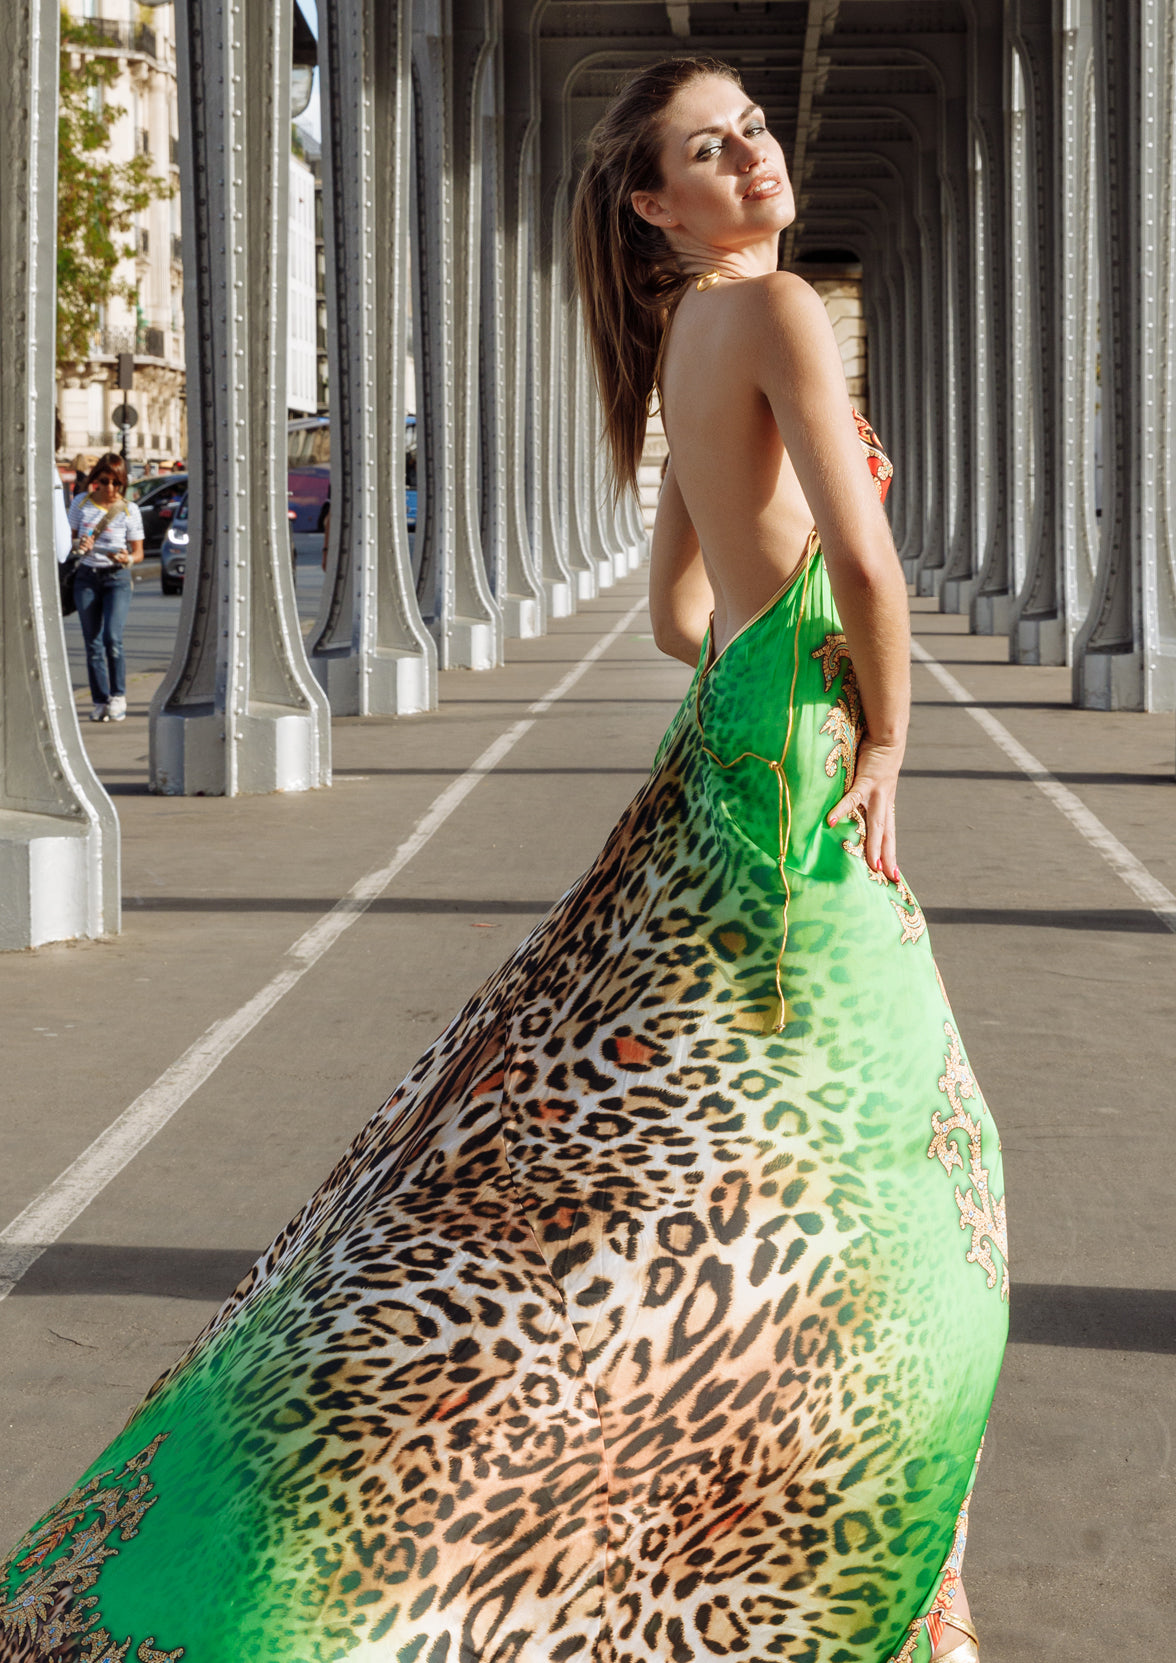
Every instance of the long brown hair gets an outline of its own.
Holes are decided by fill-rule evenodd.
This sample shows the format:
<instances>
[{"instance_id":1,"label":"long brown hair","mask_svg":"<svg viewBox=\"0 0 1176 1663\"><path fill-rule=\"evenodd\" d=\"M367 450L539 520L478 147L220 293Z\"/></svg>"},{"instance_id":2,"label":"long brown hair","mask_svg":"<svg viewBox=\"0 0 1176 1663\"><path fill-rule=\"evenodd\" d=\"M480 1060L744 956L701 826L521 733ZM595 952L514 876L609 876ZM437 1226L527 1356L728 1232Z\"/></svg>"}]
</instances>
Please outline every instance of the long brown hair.
<instances>
[{"instance_id":1,"label":"long brown hair","mask_svg":"<svg viewBox=\"0 0 1176 1663\"><path fill-rule=\"evenodd\" d=\"M737 70L718 60L700 57L664 59L639 71L631 78L589 135L587 160L576 190L571 219L571 241L576 274L604 415L605 431L615 495L636 487L652 393L656 385L660 349L669 318L688 281L663 231L640 217L631 205L631 193L662 188L660 157L665 110L677 93L696 79L719 75L743 87Z\"/></svg>"}]
</instances>

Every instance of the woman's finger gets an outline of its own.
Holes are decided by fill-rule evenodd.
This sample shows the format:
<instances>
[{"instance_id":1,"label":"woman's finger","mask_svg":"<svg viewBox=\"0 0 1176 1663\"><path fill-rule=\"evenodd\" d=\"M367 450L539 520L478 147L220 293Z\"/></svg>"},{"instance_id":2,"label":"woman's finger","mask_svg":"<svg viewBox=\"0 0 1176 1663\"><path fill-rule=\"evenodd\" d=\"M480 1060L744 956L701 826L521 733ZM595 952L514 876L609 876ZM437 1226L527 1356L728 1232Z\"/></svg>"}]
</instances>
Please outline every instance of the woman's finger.
<instances>
[{"instance_id":1,"label":"woman's finger","mask_svg":"<svg viewBox=\"0 0 1176 1663\"><path fill-rule=\"evenodd\" d=\"M870 868L880 873L883 869L883 844L887 821L886 804L879 796L874 796L866 810L866 820L865 857Z\"/></svg>"},{"instance_id":2,"label":"woman's finger","mask_svg":"<svg viewBox=\"0 0 1176 1663\"><path fill-rule=\"evenodd\" d=\"M850 816L854 811L860 807L861 793L857 788L851 788L828 814L827 822L831 827L837 825L841 820Z\"/></svg>"}]
</instances>

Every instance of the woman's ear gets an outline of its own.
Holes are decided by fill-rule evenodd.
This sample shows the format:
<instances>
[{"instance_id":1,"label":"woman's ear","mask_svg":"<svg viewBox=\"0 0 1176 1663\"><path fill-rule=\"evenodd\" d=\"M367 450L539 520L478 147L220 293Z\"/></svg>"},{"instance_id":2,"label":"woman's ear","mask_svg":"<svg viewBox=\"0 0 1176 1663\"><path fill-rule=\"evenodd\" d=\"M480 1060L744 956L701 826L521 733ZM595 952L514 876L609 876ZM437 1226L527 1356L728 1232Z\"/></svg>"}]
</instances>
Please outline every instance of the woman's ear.
<instances>
[{"instance_id":1,"label":"woman's ear","mask_svg":"<svg viewBox=\"0 0 1176 1663\"><path fill-rule=\"evenodd\" d=\"M669 215L653 193L638 191L631 193L630 199L631 205L636 214L647 222L660 228L665 229L672 225L672 216Z\"/></svg>"}]
</instances>

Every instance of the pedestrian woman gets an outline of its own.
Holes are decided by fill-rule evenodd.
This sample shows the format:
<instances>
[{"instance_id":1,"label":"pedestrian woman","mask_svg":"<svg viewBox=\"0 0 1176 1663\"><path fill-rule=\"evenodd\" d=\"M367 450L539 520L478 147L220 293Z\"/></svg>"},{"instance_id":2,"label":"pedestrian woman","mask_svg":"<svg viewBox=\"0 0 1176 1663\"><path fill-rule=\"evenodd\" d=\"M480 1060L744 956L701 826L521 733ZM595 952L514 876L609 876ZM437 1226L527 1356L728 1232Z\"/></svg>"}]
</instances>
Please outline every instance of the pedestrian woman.
<instances>
[{"instance_id":1,"label":"pedestrian woman","mask_svg":"<svg viewBox=\"0 0 1176 1663\"><path fill-rule=\"evenodd\" d=\"M57 1656L83 1631L87 1655L185 1662L354 1663L912 1663L977 1656L959 1578L972 1476L1005 1336L1007 1274L999 1148L932 959L924 917L898 866L893 809L907 719L907 597L880 500L892 468L866 421L851 412L832 328L812 289L776 269L777 238L794 207L781 149L732 70L676 60L639 71L594 133L574 212L575 253L618 485L633 486L649 401L660 391L671 453L655 537L650 599L658 640L696 668L646 780L591 867L456 1016L307 1204L71 1493L28 1534L0 1573L0 1661Z\"/></svg>"},{"instance_id":2,"label":"pedestrian woman","mask_svg":"<svg viewBox=\"0 0 1176 1663\"><path fill-rule=\"evenodd\" d=\"M92 701L91 721L122 721L126 714L126 684L123 632L132 596L131 565L143 561L143 525L138 507L123 498L127 478L124 460L117 453L109 452L98 459L92 471L87 492L72 503L69 518L80 560L74 582L75 603L86 647L88 677Z\"/></svg>"}]
</instances>

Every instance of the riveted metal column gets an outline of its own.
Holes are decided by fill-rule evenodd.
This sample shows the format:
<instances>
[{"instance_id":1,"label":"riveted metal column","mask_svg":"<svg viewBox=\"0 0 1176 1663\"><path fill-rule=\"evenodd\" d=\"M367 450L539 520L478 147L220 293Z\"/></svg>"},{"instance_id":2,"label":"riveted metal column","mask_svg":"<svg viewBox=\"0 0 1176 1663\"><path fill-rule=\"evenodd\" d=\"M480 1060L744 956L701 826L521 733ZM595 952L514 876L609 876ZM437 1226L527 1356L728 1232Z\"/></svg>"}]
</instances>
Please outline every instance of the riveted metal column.
<instances>
[{"instance_id":1,"label":"riveted metal column","mask_svg":"<svg viewBox=\"0 0 1176 1663\"><path fill-rule=\"evenodd\" d=\"M405 471L405 372L409 279L409 159L411 139L411 0L334 0L320 15L319 50L323 120L324 203L331 394L331 520L326 583L310 645L311 663L336 715L404 715L436 706L436 648L420 617L410 563L402 484Z\"/></svg>"},{"instance_id":2,"label":"riveted metal column","mask_svg":"<svg viewBox=\"0 0 1176 1663\"><path fill-rule=\"evenodd\" d=\"M1102 392L1111 442L1106 446L1100 559L1091 607L1074 648L1074 694L1077 704L1098 708L1169 710L1176 707L1176 332L1171 324L1176 295L1176 220L1172 158L1176 147L1176 18L1169 0L1094 0L1094 35L1097 84L1101 251L1101 348Z\"/></svg>"},{"instance_id":3,"label":"riveted metal column","mask_svg":"<svg viewBox=\"0 0 1176 1663\"><path fill-rule=\"evenodd\" d=\"M943 167L940 194L943 206L942 367L944 430L942 450L944 473L944 523L941 543L930 551L922 569L922 592L941 594L947 572L970 564L973 558L975 473L972 459L975 443L972 405L966 387L973 358L972 332L974 321L971 307L972 225L970 211L970 168L965 69L961 56L943 105L941 144Z\"/></svg>"},{"instance_id":4,"label":"riveted metal column","mask_svg":"<svg viewBox=\"0 0 1176 1663\"><path fill-rule=\"evenodd\" d=\"M572 294L567 301L565 312L568 331L568 421L570 468L568 479L570 532L569 549L577 577L580 598L586 600L614 582L613 560L598 539L594 510L594 492L591 487L589 449L594 429L589 397L591 374L587 358L587 346L578 296Z\"/></svg>"},{"instance_id":5,"label":"riveted metal column","mask_svg":"<svg viewBox=\"0 0 1176 1663\"><path fill-rule=\"evenodd\" d=\"M937 594L942 578L942 562L947 532L948 455L947 448L947 405L954 392L949 383L944 286L945 246L944 217L938 166L936 136L928 120L920 138L916 216L919 231L920 275L920 322L922 375L919 385L923 432L920 453L923 472L921 497L923 508L918 533L918 546L912 549L908 574L921 595Z\"/></svg>"},{"instance_id":6,"label":"riveted metal column","mask_svg":"<svg viewBox=\"0 0 1176 1663\"><path fill-rule=\"evenodd\" d=\"M538 378L543 422L540 450L542 490L542 525L539 567L548 599L549 615L554 619L575 611L581 575L573 570L568 543L567 497L570 474L565 417L568 373L563 234L566 223L567 180L563 170L563 108L550 87L543 86L539 135L539 195L537 217L540 237L539 338Z\"/></svg>"},{"instance_id":7,"label":"riveted metal column","mask_svg":"<svg viewBox=\"0 0 1176 1663\"><path fill-rule=\"evenodd\" d=\"M971 31L973 105L975 246L980 267L974 292L976 320L973 390L980 473L977 525L983 532L979 572L954 574L943 598L944 610L969 610L971 629L979 633L997 633L1007 627L1009 594L1012 583L1013 428L1011 423L1012 379L1018 370L1011 348L1011 265L1015 232L1010 218L1006 121L1006 49L1003 4L992 0L977 10L977 24Z\"/></svg>"},{"instance_id":8,"label":"riveted metal column","mask_svg":"<svg viewBox=\"0 0 1176 1663\"><path fill-rule=\"evenodd\" d=\"M216 795L303 789L330 783L328 704L307 663L295 604L287 513L286 376L286 266L290 129L291 0L272 0L262 7L243 0L188 0L177 7L189 425L191 549L175 655L151 711L151 783L162 793Z\"/></svg>"},{"instance_id":9,"label":"riveted metal column","mask_svg":"<svg viewBox=\"0 0 1176 1663\"><path fill-rule=\"evenodd\" d=\"M964 303L970 310L968 356L961 377L961 397L968 403L971 450L966 462L971 478L967 535L961 537L946 567L940 597L941 611L958 613L968 610L979 579L995 493L991 459L993 451L992 324L992 261L988 173L983 134L977 126L970 126L969 211L971 222L971 267Z\"/></svg>"},{"instance_id":10,"label":"riveted metal column","mask_svg":"<svg viewBox=\"0 0 1176 1663\"><path fill-rule=\"evenodd\" d=\"M902 300L902 331L904 347L901 382L902 416L899 426L903 439L896 465L903 487L903 511L898 552L909 578L913 573L922 549L928 485L926 474L926 437L927 415L924 385L926 339L923 318L925 264L922 256L921 235L913 200L906 202L900 236L901 255L905 278Z\"/></svg>"},{"instance_id":11,"label":"riveted metal column","mask_svg":"<svg viewBox=\"0 0 1176 1663\"><path fill-rule=\"evenodd\" d=\"M1040 410L1034 412L1032 430L1038 454L1035 509L1020 590L1014 604L1010 628L1010 655L1015 662L1059 664L1068 663L1070 642L1088 606L1097 550L1091 538L1093 515L1094 295L1090 180L1094 177L1092 114L1092 33L1090 13L1075 0L1065 0L1057 27L1053 0L1021 0L1018 39L1026 69L1029 128L1026 147L1032 182L1028 205L1035 259L1032 312L1036 324L1034 350L1017 360L1039 365Z\"/></svg>"},{"instance_id":12,"label":"riveted metal column","mask_svg":"<svg viewBox=\"0 0 1176 1663\"><path fill-rule=\"evenodd\" d=\"M120 929L119 828L114 808L89 763L79 731L60 613L53 516L59 0L9 0L3 37L6 49L0 76L0 483L0 950L24 949L51 941L100 935Z\"/></svg>"},{"instance_id":13,"label":"riveted metal column","mask_svg":"<svg viewBox=\"0 0 1176 1663\"><path fill-rule=\"evenodd\" d=\"M424 535L418 591L424 615L435 636L442 668L492 668L502 660L502 615L490 591L481 545L478 487L479 404L480 171L474 145L483 55L493 44L486 0L416 0L413 17L414 118L417 170L417 375L424 429Z\"/></svg>"},{"instance_id":14,"label":"riveted metal column","mask_svg":"<svg viewBox=\"0 0 1176 1663\"><path fill-rule=\"evenodd\" d=\"M485 404L483 460L490 456L497 471L501 523L495 544L495 596L502 612L504 635L517 639L542 635L546 626L546 599L533 564L527 507L527 444L533 346L532 256L534 228L529 209L533 202L535 121L529 32L513 8L503 12L501 45L494 63L494 111L484 119L494 125L486 146L494 157L493 271L483 276L483 342L497 353L499 368L493 380L497 396Z\"/></svg>"},{"instance_id":15,"label":"riveted metal column","mask_svg":"<svg viewBox=\"0 0 1176 1663\"><path fill-rule=\"evenodd\" d=\"M591 374L590 355L588 361L590 407L588 447L589 488L598 541L612 559L613 581L619 581L637 566L641 556L629 528L613 505L609 493L603 444L603 411Z\"/></svg>"}]
</instances>

